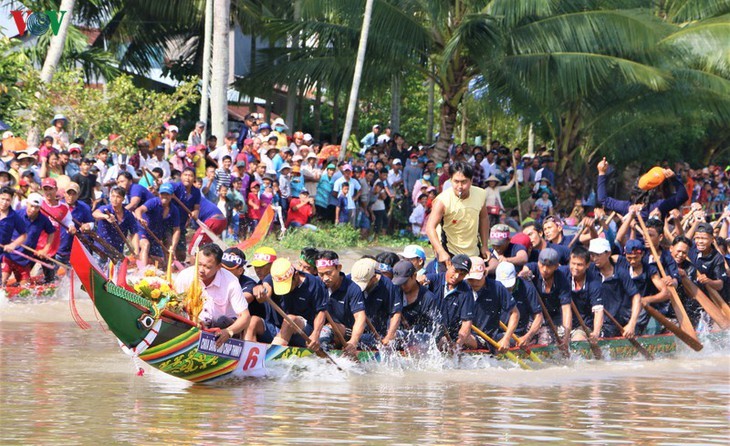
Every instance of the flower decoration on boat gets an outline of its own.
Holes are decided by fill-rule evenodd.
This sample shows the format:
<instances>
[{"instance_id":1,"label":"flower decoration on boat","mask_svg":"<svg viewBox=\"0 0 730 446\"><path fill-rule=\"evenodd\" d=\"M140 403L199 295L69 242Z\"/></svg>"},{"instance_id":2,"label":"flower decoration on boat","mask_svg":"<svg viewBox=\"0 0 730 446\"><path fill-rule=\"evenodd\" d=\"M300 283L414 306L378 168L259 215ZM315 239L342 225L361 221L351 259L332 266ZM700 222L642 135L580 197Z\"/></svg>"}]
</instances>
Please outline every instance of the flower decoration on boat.
<instances>
[{"instance_id":1,"label":"flower decoration on boat","mask_svg":"<svg viewBox=\"0 0 730 446\"><path fill-rule=\"evenodd\" d=\"M143 274L142 279L127 282L134 290L137 294L155 303L166 300L165 304L167 309L178 313L182 313L182 297L177 294L169 282L164 278L158 275L156 270L152 269L148 269Z\"/></svg>"}]
</instances>

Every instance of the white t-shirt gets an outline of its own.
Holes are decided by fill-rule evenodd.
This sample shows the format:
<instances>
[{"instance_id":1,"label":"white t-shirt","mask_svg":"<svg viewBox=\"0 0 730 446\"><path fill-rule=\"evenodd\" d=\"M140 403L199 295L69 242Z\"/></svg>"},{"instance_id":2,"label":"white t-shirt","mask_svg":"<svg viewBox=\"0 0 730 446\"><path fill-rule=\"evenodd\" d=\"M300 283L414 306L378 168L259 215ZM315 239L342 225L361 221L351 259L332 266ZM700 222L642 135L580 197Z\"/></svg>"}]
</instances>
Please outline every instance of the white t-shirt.
<instances>
[{"instance_id":1,"label":"white t-shirt","mask_svg":"<svg viewBox=\"0 0 730 446\"><path fill-rule=\"evenodd\" d=\"M233 148L229 151L225 145L223 145L216 148L216 149L209 153L209 157L215 160L220 168L222 165L222 158L227 155L231 157L232 164L235 165L237 156L238 154L238 150Z\"/></svg>"},{"instance_id":2,"label":"white t-shirt","mask_svg":"<svg viewBox=\"0 0 730 446\"><path fill-rule=\"evenodd\" d=\"M221 267L211 283L207 287L201 283L203 289L202 296L204 301L203 308L199 316L200 320L209 323L213 322L222 316L225 316L233 318L237 317L248 308L248 304L243 295L241 287L237 278L230 272ZM178 274L174 281L174 287L177 293L183 293L190 289L194 280L199 280L195 275L195 266L187 268Z\"/></svg>"}]
</instances>

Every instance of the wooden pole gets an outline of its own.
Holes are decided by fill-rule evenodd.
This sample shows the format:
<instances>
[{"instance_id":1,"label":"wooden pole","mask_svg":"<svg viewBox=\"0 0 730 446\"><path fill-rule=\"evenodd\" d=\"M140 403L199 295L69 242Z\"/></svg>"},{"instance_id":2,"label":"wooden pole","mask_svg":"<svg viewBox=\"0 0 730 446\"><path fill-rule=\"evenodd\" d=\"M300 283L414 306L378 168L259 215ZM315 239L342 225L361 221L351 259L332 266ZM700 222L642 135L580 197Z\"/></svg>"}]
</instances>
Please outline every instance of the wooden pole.
<instances>
[{"instance_id":1,"label":"wooden pole","mask_svg":"<svg viewBox=\"0 0 730 446\"><path fill-rule=\"evenodd\" d=\"M654 360L653 355L633 337L625 337L647 360ZM623 328L621 324L616 320L610 312L604 308L604 313L613 324L623 333Z\"/></svg>"},{"instance_id":2,"label":"wooden pole","mask_svg":"<svg viewBox=\"0 0 730 446\"><path fill-rule=\"evenodd\" d=\"M472 331L491 345L497 349L499 349L499 344L485 333L478 328L472 325ZM522 368L526 370L532 370L532 368L525 363L520 359L513 353L509 351L505 351L504 355L513 362L517 364Z\"/></svg>"},{"instance_id":3,"label":"wooden pole","mask_svg":"<svg viewBox=\"0 0 730 446\"><path fill-rule=\"evenodd\" d=\"M568 339L569 339L570 334L566 333L565 339L561 339L558 333L557 328L554 323L541 296L537 293L536 295L541 305L543 314L546 321L556 341L558 347L561 351L566 359L570 359L569 343Z\"/></svg>"},{"instance_id":4,"label":"wooden pole","mask_svg":"<svg viewBox=\"0 0 730 446\"><path fill-rule=\"evenodd\" d=\"M70 270L71 268L70 266L63 263L51 257L45 257L45 259L57 265L66 269L66 270ZM38 252L38 251L24 244L20 245L25 249L26 249L35 255L39 257L41 257Z\"/></svg>"},{"instance_id":5,"label":"wooden pole","mask_svg":"<svg viewBox=\"0 0 730 446\"><path fill-rule=\"evenodd\" d=\"M587 326L584 320L580 314L577 307L571 299L571 309L575 314L581 328L585 331L589 345L594 356L598 360L602 360L602 352L596 340L591 338L590 335L591 331Z\"/></svg>"},{"instance_id":6,"label":"wooden pole","mask_svg":"<svg viewBox=\"0 0 730 446\"><path fill-rule=\"evenodd\" d=\"M191 219L195 220L200 227L212 240L224 250L226 250L228 247L206 224L199 219L194 217L193 213L185 205L174 193L170 195L174 201L189 215Z\"/></svg>"},{"instance_id":7,"label":"wooden pole","mask_svg":"<svg viewBox=\"0 0 730 446\"><path fill-rule=\"evenodd\" d=\"M532 361L538 363L543 363L543 361L533 352L528 348L526 347L520 347L521 349L527 353ZM501 321L500 322L500 327L505 331L507 330L507 326ZM513 332L512 336L513 340L518 341L519 341L519 337L515 334Z\"/></svg>"}]
</instances>

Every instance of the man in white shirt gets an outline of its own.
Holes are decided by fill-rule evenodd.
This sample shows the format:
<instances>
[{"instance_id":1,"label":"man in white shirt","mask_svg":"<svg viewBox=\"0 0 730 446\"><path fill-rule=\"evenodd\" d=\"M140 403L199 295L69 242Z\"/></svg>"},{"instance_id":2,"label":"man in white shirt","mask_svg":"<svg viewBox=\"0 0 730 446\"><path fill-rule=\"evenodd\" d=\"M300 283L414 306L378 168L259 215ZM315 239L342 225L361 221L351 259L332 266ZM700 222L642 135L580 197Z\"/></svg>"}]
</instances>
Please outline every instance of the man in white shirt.
<instances>
[{"instance_id":1,"label":"man in white shirt","mask_svg":"<svg viewBox=\"0 0 730 446\"><path fill-rule=\"evenodd\" d=\"M162 178L163 182L168 181L171 175L170 165L168 161L164 158L165 151L165 147L162 145L156 147L154 152L154 156L149 159L146 164L146 168L150 173L154 169L159 167L163 172L163 176Z\"/></svg>"},{"instance_id":2,"label":"man in white shirt","mask_svg":"<svg viewBox=\"0 0 730 446\"><path fill-rule=\"evenodd\" d=\"M399 158L395 158L392 162L392 168L388 174L388 185L393 189L403 183L402 176L402 172L401 170L402 166L402 162Z\"/></svg>"},{"instance_id":3,"label":"man in white shirt","mask_svg":"<svg viewBox=\"0 0 730 446\"><path fill-rule=\"evenodd\" d=\"M114 164L107 171L105 175L102 183L104 187L112 186L116 184L116 180L120 173L126 171L130 173L135 180L139 178L135 170L132 166L127 163L128 155L120 154L116 156Z\"/></svg>"},{"instance_id":4,"label":"man in white shirt","mask_svg":"<svg viewBox=\"0 0 730 446\"><path fill-rule=\"evenodd\" d=\"M235 164L239 151L239 150L233 148L233 143L236 142L233 133L226 134L224 145L218 147L207 155L217 163L218 167L222 167L222 160L225 155L230 156L233 163Z\"/></svg>"},{"instance_id":5,"label":"man in white shirt","mask_svg":"<svg viewBox=\"0 0 730 446\"><path fill-rule=\"evenodd\" d=\"M64 130L67 120L65 116L57 113L51 121L51 127L45 130L44 137L48 137L49 136L53 138L53 144L63 150L67 148L69 144L69 138L68 133Z\"/></svg>"},{"instance_id":6,"label":"man in white shirt","mask_svg":"<svg viewBox=\"0 0 730 446\"><path fill-rule=\"evenodd\" d=\"M174 281L174 288L179 293L186 293L197 279L201 282L203 304L203 308L199 316L200 326L208 328L216 327L221 329L217 336L216 346L220 346L231 337L245 330L250 320L248 306L237 277L227 270L221 267L223 252L219 246L212 243L203 246L198 253L198 276L195 278L195 267L191 266L180 272Z\"/></svg>"}]
</instances>

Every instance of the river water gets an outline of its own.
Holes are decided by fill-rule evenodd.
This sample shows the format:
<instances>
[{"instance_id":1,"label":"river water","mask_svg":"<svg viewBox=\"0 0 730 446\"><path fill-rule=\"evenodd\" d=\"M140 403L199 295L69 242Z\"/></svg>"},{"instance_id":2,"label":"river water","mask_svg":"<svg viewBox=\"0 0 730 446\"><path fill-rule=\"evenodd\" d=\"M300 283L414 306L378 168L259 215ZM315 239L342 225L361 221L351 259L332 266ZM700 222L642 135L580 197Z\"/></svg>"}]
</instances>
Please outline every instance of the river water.
<instances>
[{"instance_id":1,"label":"river water","mask_svg":"<svg viewBox=\"0 0 730 446\"><path fill-rule=\"evenodd\" d=\"M730 444L730 350L727 342L720 346L707 345L700 354L683 349L677 358L648 361L604 362L588 361L527 372L486 358L478 361L427 356L416 362L394 359L383 364L344 364L345 373L314 357L271 364L268 378L194 386L148 368L144 376L136 376L134 362L119 349L113 336L97 322L88 299L79 299L80 314L93 328L81 331L71 320L65 295L44 302L6 303L0 308L0 444L97 444L101 443L240 444L342 443L347 444L535 444L539 442L609 444Z\"/></svg>"}]
</instances>

